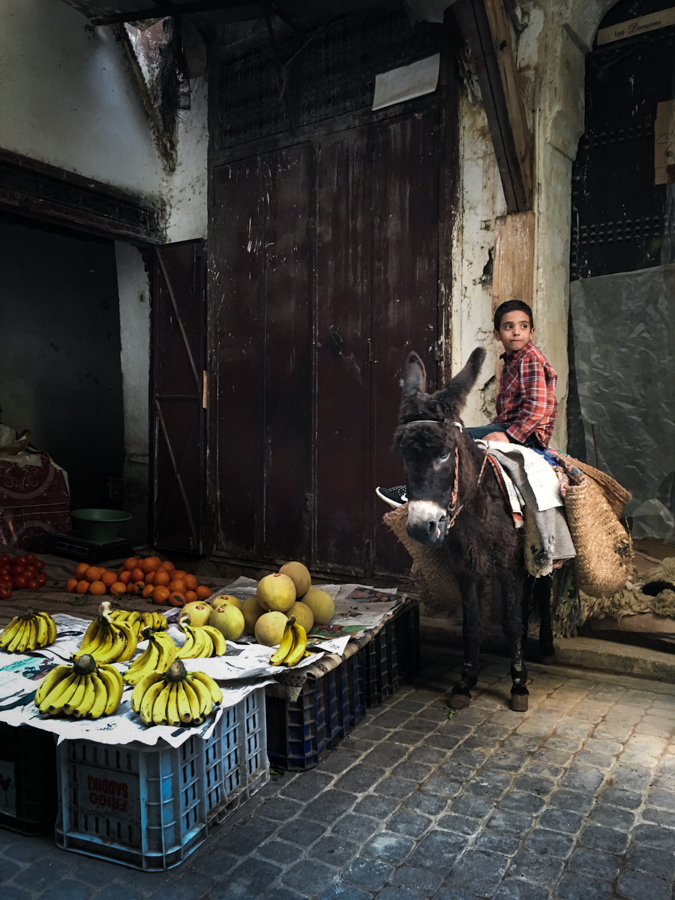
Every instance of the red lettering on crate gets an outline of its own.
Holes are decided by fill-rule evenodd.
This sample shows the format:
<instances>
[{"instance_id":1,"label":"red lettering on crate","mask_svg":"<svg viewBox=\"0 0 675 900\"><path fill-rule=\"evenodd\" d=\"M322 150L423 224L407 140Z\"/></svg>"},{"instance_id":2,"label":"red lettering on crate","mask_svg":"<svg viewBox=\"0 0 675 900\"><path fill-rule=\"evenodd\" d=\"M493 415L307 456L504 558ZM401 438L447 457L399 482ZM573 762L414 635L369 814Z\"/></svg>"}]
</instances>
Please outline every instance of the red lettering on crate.
<instances>
[{"instance_id":1,"label":"red lettering on crate","mask_svg":"<svg viewBox=\"0 0 675 900\"><path fill-rule=\"evenodd\" d=\"M88 775L88 787L90 791L90 802L98 805L105 806L116 809L126 809L126 802L121 806L118 798L122 797L126 801L128 798L128 785L124 782Z\"/></svg>"}]
</instances>

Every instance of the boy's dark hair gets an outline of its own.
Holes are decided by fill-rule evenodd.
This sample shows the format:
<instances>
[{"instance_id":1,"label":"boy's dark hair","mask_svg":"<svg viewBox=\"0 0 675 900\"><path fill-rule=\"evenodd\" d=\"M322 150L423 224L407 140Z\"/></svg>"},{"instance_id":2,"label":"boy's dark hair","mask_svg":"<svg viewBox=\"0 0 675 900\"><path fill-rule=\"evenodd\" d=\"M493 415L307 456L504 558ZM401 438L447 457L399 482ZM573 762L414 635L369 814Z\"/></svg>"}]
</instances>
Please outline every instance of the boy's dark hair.
<instances>
[{"instance_id":1,"label":"boy's dark hair","mask_svg":"<svg viewBox=\"0 0 675 900\"><path fill-rule=\"evenodd\" d=\"M508 312L516 310L524 312L528 315L530 323L530 327L534 327L532 310L528 304L523 301L514 299L504 302L499 305L495 311L494 316L494 329L498 332L500 327L503 316Z\"/></svg>"}]
</instances>

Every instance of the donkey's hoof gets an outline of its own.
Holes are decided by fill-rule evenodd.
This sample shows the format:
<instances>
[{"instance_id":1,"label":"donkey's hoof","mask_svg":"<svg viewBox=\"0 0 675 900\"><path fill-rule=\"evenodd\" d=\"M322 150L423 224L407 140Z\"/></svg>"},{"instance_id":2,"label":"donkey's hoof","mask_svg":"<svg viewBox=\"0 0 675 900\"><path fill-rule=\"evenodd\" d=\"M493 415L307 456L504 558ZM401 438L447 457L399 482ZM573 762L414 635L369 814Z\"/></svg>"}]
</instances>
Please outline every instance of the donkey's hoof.
<instances>
[{"instance_id":1,"label":"donkey's hoof","mask_svg":"<svg viewBox=\"0 0 675 900\"><path fill-rule=\"evenodd\" d=\"M471 701L471 693L453 692L450 694L448 702L451 709L459 710L468 707Z\"/></svg>"},{"instance_id":2,"label":"donkey's hoof","mask_svg":"<svg viewBox=\"0 0 675 900\"><path fill-rule=\"evenodd\" d=\"M528 709L529 696L527 690L523 693L519 692L512 692L511 695L510 706L513 711L520 712L526 712Z\"/></svg>"}]
</instances>

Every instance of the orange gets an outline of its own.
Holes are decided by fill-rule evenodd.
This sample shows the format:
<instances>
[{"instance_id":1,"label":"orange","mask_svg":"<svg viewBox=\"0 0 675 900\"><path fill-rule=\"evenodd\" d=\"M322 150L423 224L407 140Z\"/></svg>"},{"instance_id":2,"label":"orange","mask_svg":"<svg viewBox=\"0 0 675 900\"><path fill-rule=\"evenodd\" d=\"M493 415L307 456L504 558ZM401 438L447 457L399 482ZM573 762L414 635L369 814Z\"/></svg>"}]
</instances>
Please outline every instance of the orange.
<instances>
[{"instance_id":1,"label":"orange","mask_svg":"<svg viewBox=\"0 0 675 900\"><path fill-rule=\"evenodd\" d=\"M154 589L152 597L152 601L157 604L161 604L167 600L169 596L169 591L167 587L163 586L159 586Z\"/></svg>"},{"instance_id":2,"label":"orange","mask_svg":"<svg viewBox=\"0 0 675 900\"><path fill-rule=\"evenodd\" d=\"M107 593L106 585L100 580L96 580L90 584L89 592L94 595L102 595Z\"/></svg>"},{"instance_id":3,"label":"orange","mask_svg":"<svg viewBox=\"0 0 675 900\"><path fill-rule=\"evenodd\" d=\"M112 572L108 571L104 571L100 578L104 585L109 588L117 581L117 576Z\"/></svg>"},{"instance_id":4,"label":"orange","mask_svg":"<svg viewBox=\"0 0 675 900\"><path fill-rule=\"evenodd\" d=\"M183 579L186 585L187 589L192 591L196 590L198 584L197 580L195 576L191 574L186 574Z\"/></svg>"},{"instance_id":5,"label":"orange","mask_svg":"<svg viewBox=\"0 0 675 900\"><path fill-rule=\"evenodd\" d=\"M83 579L85 573L90 566L86 563L80 563L76 568L74 574L77 580Z\"/></svg>"},{"instance_id":6,"label":"orange","mask_svg":"<svg viewBox=\"0 0 675 900\"><path fill-rule=\"evenodd\" d=\"M157 573L153 570L145 574L144 580L146 585L155 585L155 577Z\"/></svg>"},{"instance_id":7,"label":"orange","mask_svg":"<svg viewBox=\"0 0 675 900\"><path fill-rule=\"evenodd\" d=\"M126 593L127 588L125 584L121 582L117 581L112 585L110 587L110 594L114 596L119 596Z\"/></svg>"},{"instance_id":8,"label":"orange","mask_svg":"<svg viewBox=\"0 0 675 900\"><path fill-rule=\"evenodd\" d=\"M135 567L131 572L131 579L135 582L143 582L145 577L145 573L143 571L140 567Z\"/></svg>"},{"instance_id":9,"label":"orange","mask_svg":"<svg viewBox=\"0 0 675 900\"><path fill-rule=\"evenodd\" d=\"M166 586L170 583L171 579L169 574L167 571L159 569L154 574L154 584L157 586Z\"/></svg>"},{"instance_id":10,"label":"orange","mask_svg":"<svg viewBox=\"0 0 675 900\"><path fill-rule=\"evenodd\" d=\"M141 560L140 567L144 573L148 573L157 569L159 565L154 557L149 557Z\"/></svg>"},{"instance_id":11,"label":"orange","mask_svg":"<svg viewBox=\"0 0 675 900\"><path fill-rule=\"evenodd\" d=\"M77 584L75 589L78 594L85 594L89 592L90 588L90 584L87 580L80 580Z\"/></svg>"},{"instance_id":12,"label":"orange","mask_svg":"<svg viewBox=\"0 0 675 900\"><path fill-rule=\"evenodd\" d=\"M211 597L212 593L211 589L205 586L201 585L196 588L197 599L202 600L207 600Z\"/></svg>"},{"instance_id":13,"label":"orange","mask_svg":"<svg viewBox=\"0 0 675 900\"><path fill-rule=\"evenodd\" d=\"M136 582L130 581L127 586L126 590L127 594L136 594L140 593L141 589Z\"/></svg>"},{"instance_id":14,"label":"orange","mask_svg":"<svg viewBox=\"0 0 675 900\"><path fill-rule=\"evenodd\" d=\"M169 590L172 592L176 591L183 592L187 589L185 583L182 579L175 579L170 582L169 586Z\"/></svg>"},{"instance_id":15,"label":"orange","mask_svg":"<svg viewBox=\"0 0 675 900\"><path fill-rule=\"evenodd\" d=\"M178 570L174 569L173 573L173 577L172 580L184 579L187 573L183 570Z\"/></svg>"},{"instance_id":16,"label":"orange","mask_svg":"<svg viewBox=\"0 0 675 900\"><path fill-rule=\"evenodd\" d=\"M171 562L169 560L165 560L164 562L160 564L162 568L163 568L170 573L172 573L175 569L175 565Z\"/></svg>"},{"instance_id":17,"label":"orange","mask_svg":"<svg viewBox=\"0 0 675 900\"><path fill-rule=\"evenodd\" d=\"M143 590L141 596L144 598L151 598L155 589L153 585L147 585Z\"/></svg>"},{"instance_id":18,"label":"orange","mask_svg":"<svg viewBox=\"0 0 675 900\"><path fill-rule=\"evenodd\" d=\"M126 585L130 584L131 578L131 572L127 570L123 570L118 577L118 581Z\"/></svg>"},{"instance_id":19,"label":"orange","mask_svg":"<svg viewBox=\"0 0 675 900\"><path fill-rule=\"evenodd\" d=\"M158 568L161 564L161 560L159 556L152 556L154 557L150 557L150 559L155 560L157 564L156 568L157 566Z\"/></svg>"},{"instance_id":20,"label":"orange","mask_svg":"<svg viewBox=\"0 0 675 900\"><path fill-rule=\"evenodd\" d=\"M65 592L75 592L78 581L78 578L71 578L67 580L65 587Z\"/></svg>"},{"instance_id":21,"label":"orange","mask_svg":"<svg viewBox=\"0 0 675 900\"><path fill-rule=\"evenodd\" d=\"M178 591L171 591L169 595L168 600L170 605L178 607L182 607L185 603L186 599L184 592Z\"/></svg>"},{"instance_id":22,"label":"orange","mask_svg":"<svg viewBox=\"0 0 675 900\"><path fill-rule=\"evenodd\" d=\"M84 574L83 578L92 583L95 581L99 580L100 576L102 570L98 567L94 566L89 566Z\"/></svg>"},{"instance_id":23,"label":"orange","mask_svg":"<svg viewBox=\"0 0 675 900\"><path fill-rule=\"evenodd\" d=\"M185 599L187 603L196 602L198 599L196 592L192 590L187 590L185 593Z\"/></svg>"},{"instance_id":24,"label":"orange","mask_svg":"<svg viewBox=\"0 0 675 900\"><path fill-rule=\"evenodd\" d=\"M126 559L124 564L123 569L130 571L137 567L140 561L135 557L131 557Z\"/></svg>"}]
</instances>

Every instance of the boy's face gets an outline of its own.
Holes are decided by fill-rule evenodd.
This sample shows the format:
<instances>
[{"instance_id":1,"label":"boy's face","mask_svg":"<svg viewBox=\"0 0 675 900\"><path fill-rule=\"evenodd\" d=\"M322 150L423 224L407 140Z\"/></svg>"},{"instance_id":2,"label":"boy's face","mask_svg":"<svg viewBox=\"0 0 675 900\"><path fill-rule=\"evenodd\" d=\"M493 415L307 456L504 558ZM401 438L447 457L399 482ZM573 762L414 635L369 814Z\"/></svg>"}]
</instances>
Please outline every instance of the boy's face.
<instances>
[{"instance_id":1,"label":"boy's face","mask_svg":"<svg viewBox=\"0 0 675 900\"><path fill-rule=\"evenodd\" d=\"M507 353L513 353L524 348L534 335L534 329L531 325L527 313L515 309L504 314L501 321L499 330L494 330L494 338L502 343Z\"/></svg>"}]
</instances>

